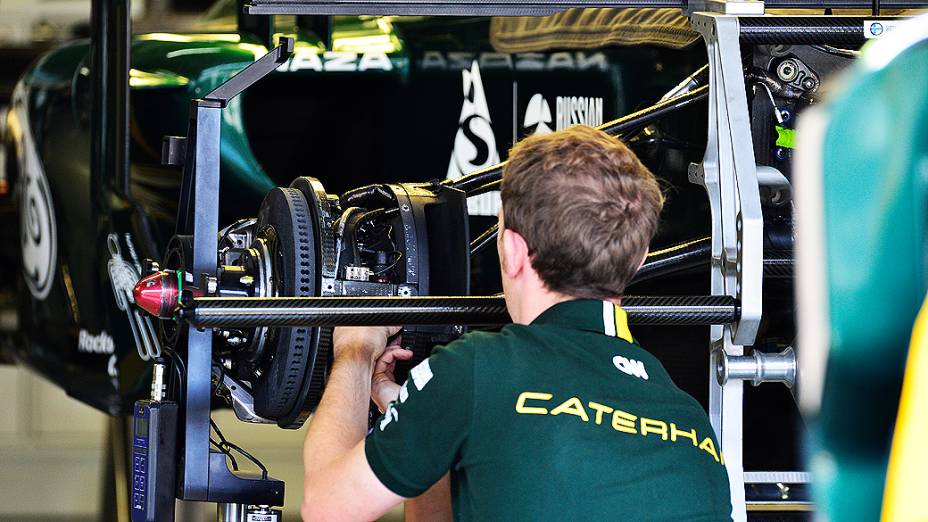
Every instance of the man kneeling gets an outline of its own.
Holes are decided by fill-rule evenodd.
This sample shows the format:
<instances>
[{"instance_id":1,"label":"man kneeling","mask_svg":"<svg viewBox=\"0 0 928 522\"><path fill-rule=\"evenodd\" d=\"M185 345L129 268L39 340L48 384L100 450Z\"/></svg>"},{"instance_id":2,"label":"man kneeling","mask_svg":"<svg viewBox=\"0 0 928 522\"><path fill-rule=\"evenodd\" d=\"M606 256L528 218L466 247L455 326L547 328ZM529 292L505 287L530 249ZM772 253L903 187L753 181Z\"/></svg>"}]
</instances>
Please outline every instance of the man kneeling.
<instances>
[{"instance_id":1,"label":"man kneeling","mask_svg":"<svg viewBox=\"0 0 928 522\"><path fill-rule=\"evenodd\" d=\"M730 520L729 487L723 458L703 408L691 397L676 387L659 361L634 341L620 304L625 287L644 261L664 201L656 179L623 143L597 130L578 126L555 133L527 138L512 149L503 177L498 247L506 305L513 322L498 333L472 332L441 348L412 370L402 387L392 380L394 363L412 356L393 337L399 328L336 328L334 335L335 361L322 402L310 424L304 448L305 481L304 520L373 520L405 499L407 518L471 520ZM372 397L384 413L367 436L368 401Z\"/></svg>"}]
</instances>

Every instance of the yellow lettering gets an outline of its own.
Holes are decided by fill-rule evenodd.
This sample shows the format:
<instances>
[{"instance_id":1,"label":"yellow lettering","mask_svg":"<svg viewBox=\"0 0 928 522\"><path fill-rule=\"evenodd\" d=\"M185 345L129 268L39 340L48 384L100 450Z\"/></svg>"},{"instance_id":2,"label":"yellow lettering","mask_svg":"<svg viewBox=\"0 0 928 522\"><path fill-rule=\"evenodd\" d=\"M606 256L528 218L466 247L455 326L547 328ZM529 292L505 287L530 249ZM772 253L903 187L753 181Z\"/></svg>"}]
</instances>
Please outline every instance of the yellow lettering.
<instances>
[{"instance_id":1,"label":"yellow lettering","mask_svg":"<svg viewBox=\"0 0 928 522\"><path fill-rule=\"evenodd\" d=\"M572 397L563 403L550 412L551 415L558 415L562 413L565 413L577 416L583 419L583 421L588 422L589 420L588 416L580 400L576 397Z\"/></svg>"},{"instance_id":2,"label":"yellow lettering","mask_svg":"<svg viewBox=\"0 0 928 522\"><path fill-rule=\"evenodd\" d=\"M674 423L670 423L670 437L671 441L676 442L678 435L688 438L692 440L694 446L698 446L698 441L696 431L694 428L689 431L678 430Z\"/></svg>"},{"instance_id":3,"label":"yellow lettering","mask_svg":"<svg viewBox=\"0 0 928 522\"><path fill-rule=\"evenodd\" d=\"M595 422L597 425L601 425L603 413L609 414L615 410L612 408L592 401L588 403L590 408L596 410Z\"/></svg>"},{"instance_id":4,"label":"yellow lettering","mask_svg":"<svg viewBox=\"0 0 928 522\"><path fill-rule=\"evenodd\" d=\"M710 437L706 437L703 441L698 447L711 455L717 462L721 462L715 448L713 441Z\"/></svg>"},{"instance_id":5,"label":"yellow lettering","mask_svg":"<svg viewBox=\"0 0 928 522\"><path fill-rule=\"evenodd\" d=\"M644 437L649 433L661 434L662 440L667 440L668 436L667 428L667 424L662 421L641 417L641 433Z\"/></svg>"},{"instance_id":6,"label":"yellow lettering","mask_svg":"<svg viewBox=\"0 0 928 522\"><path fill-rule=\"evenodd\" d=\"M548 393L536 392L527 392L520 393L515 406L515 410L521 414L539 414L543 415L548 413L547 409L540 407L536 407L526 406L525 403L528 400L534 400L547 401L551 399L552 395Z\"/></svg>"},{"instance_id":7,"label":"yellow lettering","mask_svg":"<svg viewBox=\"0 0 928 522\"><path fill-rule=\"evenodd\" d=\"M637 430L635 428L635 421L637 420L637 416L628 413L621 410L613 410L612 426L615 430L632 434L637 434Z\"/></svg>"}]
</instances>

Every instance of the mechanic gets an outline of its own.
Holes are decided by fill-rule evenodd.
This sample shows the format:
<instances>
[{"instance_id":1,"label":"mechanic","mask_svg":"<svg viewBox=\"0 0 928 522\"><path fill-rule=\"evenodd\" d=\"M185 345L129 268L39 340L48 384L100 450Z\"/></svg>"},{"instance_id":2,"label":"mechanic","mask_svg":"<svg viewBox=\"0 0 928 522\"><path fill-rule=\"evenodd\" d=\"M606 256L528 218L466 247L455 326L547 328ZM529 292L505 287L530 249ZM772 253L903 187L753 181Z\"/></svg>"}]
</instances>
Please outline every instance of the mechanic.
<instances>
[{"instance_id":1,"label":"mechanic","mask_svg":"<svg viewBox=\"0 0 928 522\"><path fill-rule=\"evenodd\" d=\"M393 381L394 364L413 355L402 347L397 328L337 328L334 333L334 364L320 405L310 423L304 446L305 482L303 520L374 520L404 499L407 520L459 520L728 520L731 512L729 486L723 458L704 409L694 399L676 387L658 360L635 342L620 304L624 288L644 261L664 201L656 179L621 141L589 127L575 126L559 132L527 138L513 148L503 174L498 248L506 305L513 321L498 333L472 332L439 349L412 370L402 387ZM385 412L368 436L368 406L371 399Z\"/></svg>"}]
</instances>

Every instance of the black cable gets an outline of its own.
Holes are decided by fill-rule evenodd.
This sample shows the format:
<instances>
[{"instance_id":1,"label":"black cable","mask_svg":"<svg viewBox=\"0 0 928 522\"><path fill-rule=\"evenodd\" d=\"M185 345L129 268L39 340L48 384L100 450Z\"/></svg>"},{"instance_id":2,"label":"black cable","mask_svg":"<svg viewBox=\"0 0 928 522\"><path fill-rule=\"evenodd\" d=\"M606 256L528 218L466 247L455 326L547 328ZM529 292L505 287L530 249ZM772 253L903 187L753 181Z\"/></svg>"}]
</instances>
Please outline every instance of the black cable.
<instances>
[{"instance_id":1,"label":"black cable","mask_svg":"<svg viewBox=\"0 0 928 522\"><path fill-rule=\"evenodd\" d=\"M169 348L162 348L162 363L165 357L170 361L171 367L174 375L168 388L169 397L177 399L179 403L184 391L184 380L185 368L182 359L178 353ZM174 394L176 390L177 395Z\"/></svg>"},{"instance_id":2,"label":"black cable","mask_svg":"<svg viewBox=\"0 0 928 522\"><path fill-rule=\"evenodd\" d=\"M380 270L375 272L372 272L371 275L379 275L388 271L394 268L404 257L403 253L399 251L396 251L392 253L397 257L391 264Z\"/></svg>"},{"instance_id":3,"label":"black cable","mask_svg":"<svg viewBox=\"0 0 928 522\"><path fill-rule=\"evenodd\" d=\"M845 58L854 59L859 56L859 51L849 49L845 49L832 46L828 45L812 45L813 48L832 55L841 57Z\"/></svg>"},{"instance_id":4,"label":"black cable","mask_svg":"<svg viewBox=\"0 0 928 522\"><path fill-rule=\"evenodd\" d=\"M231 459L231 453L227 450L231 449L234 450L255 464L262 472L262 479L267 479L268 473L267 469L261 461L237 445L228 441L221 432L218 426L212 418L210 418L210 424L212 428L216 433L220 440L219 446L221 450L226 449L223 452L227 454ZM234 466L233 470L238 470Z\"/></svg>"},{"instance_id":5,"label":"black cable","mask_svg":"<svg viewBox=\"0 0 928 522\"><path fill-rule=\"evenodd\" d=\"M230 448L236 451L248 459L253 463L261 470L262 474L262 479L267 479L268 475L268 471L261 461L240 447L233 443L227 442L224 444L229 448Z\"/></svg>"},{"instance_id":6,"label":"black cable","mask_svg":"<svg viewBox=\"0 0 928 522\"><path fill-rule=\"evenodd\" d=\"M233 471L238 471L238 466L237 462L235 458L227 448L223 445L210 438L210 443L214 445L221 452L225 454L230 461L232 466Z\"/></svg>"}]
</instances>

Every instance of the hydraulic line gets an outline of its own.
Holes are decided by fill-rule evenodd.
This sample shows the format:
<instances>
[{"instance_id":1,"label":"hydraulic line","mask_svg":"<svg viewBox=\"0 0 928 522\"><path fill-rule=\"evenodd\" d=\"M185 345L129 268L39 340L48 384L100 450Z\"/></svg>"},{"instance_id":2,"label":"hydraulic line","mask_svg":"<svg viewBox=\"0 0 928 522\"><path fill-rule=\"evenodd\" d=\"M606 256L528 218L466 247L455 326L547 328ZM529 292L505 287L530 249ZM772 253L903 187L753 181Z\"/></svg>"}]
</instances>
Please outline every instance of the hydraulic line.
<instances>
[{"instance_id":1,"label":"hydraulic line","mask_svg":"<svg viewBox=\"0 0 928 522\"><path fill-rule=\"evenodd\" d=\"M663 276L673 272L708 264L711 258L711 238L707 237L685 242L666 248L649 253L644 265L640 268L632 280L632 284Z\"/></svg>"},{"instance_id":2,"label":"hydraulic line","mask_svg":"<svg viewBox=\"0 0 928 522\"><path fill-rule=\"evenodd\" d=\"M510 323L503 296L479 297L460 296L456 297L315 297L273 298L227 298L217 297L193 298L179 310L179 317L197 328L250 328L258 326L277 327L306 327L457 324L462 325L496 325ZM740 314L736 300L729 296L625 296L622 305L633 324L694 325L727 324L737 320Z\"/></svg>"},{"instance_id":3,"label":"hydraulic line","mask_svg":"<svg viewBox=\"0 0 928 522\"><path fill-rule=\"evenodd\" d=\"M611 135L618 137L639 129L672 113L699 103L708 97L708 85L703 85L683 94L661 101L654 105L603 124L597 128ZM502 175L502 170L506 162L478 170L454 180L447 180L442 183L464 191L470 196L478 194L475 189L486 192L497 188Z\"/></svg>"},{"instance_id":4,"label":"hydraulic line","mask_svg":"<svg viewBox=\"0 0 928 522\"><path fill-rule=\"evenodd\" d=\"M638 271L629 284L634 284L669 275L676 272L709 264L711 260L711 238L707 237L683 242L666 248L650 252L644 264ZM791 250L765 250L763 262L764 277L771 278L793 278L794 259ZM495 240L498 234L498 223L490 227L477 238L471 242L471 256L476 255Z\"/></svg>"},{"instance_id":5,"label":"hydraulic line","mask_svg":"<svg viewBox=\"0 0 928 522\"><path fill-rule=\"evenodd\" d=\"M470 255L473 256L477 254L481 251L488 245L493 243L496 239L498 235L499 224L496 222L470 243Z\"/></svg>"}]
</instances>

